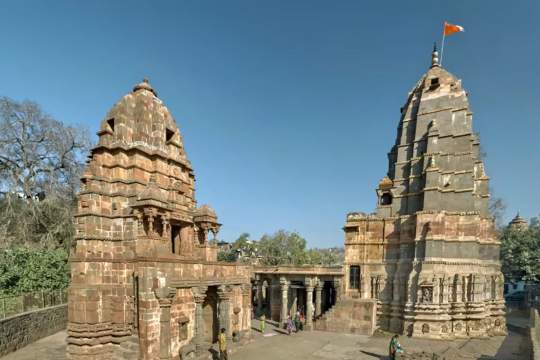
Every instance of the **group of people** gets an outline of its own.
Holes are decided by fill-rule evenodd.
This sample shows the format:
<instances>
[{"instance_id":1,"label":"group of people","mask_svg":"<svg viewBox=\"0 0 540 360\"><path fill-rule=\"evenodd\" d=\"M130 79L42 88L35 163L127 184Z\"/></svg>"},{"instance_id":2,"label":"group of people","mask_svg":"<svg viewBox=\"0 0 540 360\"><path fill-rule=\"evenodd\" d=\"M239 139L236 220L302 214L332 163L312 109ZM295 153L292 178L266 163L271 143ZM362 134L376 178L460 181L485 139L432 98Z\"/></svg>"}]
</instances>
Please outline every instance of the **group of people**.
<instances>
[{"instance_id":1,"label":"group of people","mask_svg":"<svg viewBox=\"0 0 540 360\"><path fill-rule=\"evenodd\" d=\"M293 318L290 313L285 324L285 328L287 331L288 335L295 332L302 331L304 327L305 317L302 311L298 310ZM260 322L260 332L264 334L266 325L266 317L264 314L259 318Z\"/></svg>"},{"instance_id":2,"label":"group of people","mask_svg":"<svg viewBox=\"0 0 540 360\"><path fill-rule=\"evenodd\" d=\"M305 321L305 317L303 313L299 310L295 314L294 318L289 314L286 324L286 328L288 335L289 335L294 332L302 331Z\"/></svg>"},{"instance_id":3,"label":"group of people","mask_svg":"<svg viewBox=\"0 0 540 360\"><path fill-rule=\"evenodd\" d=\"M285 324L288 335L292 334L291 333L303 330L303 326L305 319L302 312L298 310L295 315L294 320L289 313L289 315ZM389 345L389 357L391 360L395 360L398 358L399 354L403 353L403 349L399 341L399 335L395 334L391 339ZM266 320L266 316L263 314L260 318L260 329L261 333L265 333ZM222 328L222 334L220 334L220 355L221 351L222 338L226 341L224 336L222 337L224 330ZM226 351L226 345L224 348L225 357L220 356L220 360L227 360Z\"/></svg>"}]
</instances>

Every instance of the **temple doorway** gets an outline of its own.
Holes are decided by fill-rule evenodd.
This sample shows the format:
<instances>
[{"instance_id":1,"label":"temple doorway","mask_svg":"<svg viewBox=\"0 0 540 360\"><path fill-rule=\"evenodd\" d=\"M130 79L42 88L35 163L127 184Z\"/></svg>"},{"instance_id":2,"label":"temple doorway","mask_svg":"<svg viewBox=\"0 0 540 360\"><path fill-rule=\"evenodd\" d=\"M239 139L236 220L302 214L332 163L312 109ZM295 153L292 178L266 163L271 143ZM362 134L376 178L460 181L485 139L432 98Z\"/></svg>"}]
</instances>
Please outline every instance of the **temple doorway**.
<instances>
[{"instance_id":1,"label":"temple doorway","mask_svg":"<svg viewBox=\"0 0 540 360\"><path fill-rule=\"evenodd\" d=\"M322 294L322 313L324 313L330 309L335 303L335 290L333 286L333 283L329 281L325 281L324 284Z\"/></svg>"},{"instance_id":2,"label":"temple doorway","mask_svg":"<svg viewBox=\"0 0 540 360\"><path fill-rule=\"evenodd\" d=\"M204 338L206 342L213 343L217 341L219 332L218 309L218 305L217 286L210 286L207 291L205 300L203 304L204 333Z\"/></svg>"}]
</instances>

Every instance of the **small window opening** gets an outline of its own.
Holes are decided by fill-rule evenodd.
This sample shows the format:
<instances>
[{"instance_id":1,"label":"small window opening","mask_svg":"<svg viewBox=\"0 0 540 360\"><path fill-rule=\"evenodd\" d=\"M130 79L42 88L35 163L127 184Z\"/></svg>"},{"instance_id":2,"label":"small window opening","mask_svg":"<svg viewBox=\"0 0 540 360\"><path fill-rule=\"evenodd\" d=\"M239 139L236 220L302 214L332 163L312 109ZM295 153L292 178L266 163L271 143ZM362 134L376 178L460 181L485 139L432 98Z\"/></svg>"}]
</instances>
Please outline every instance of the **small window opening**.
<instances>
[{"instance_id":1,"label":"small window opening","mask_svg":"<svg viewBox=\"0 0 540 360\"><path fill-rule=\"evenodd\" d=\"M435 88L439 86L439 78L432 78L431 81L431 88Z\"/></svg>"},{"instance_id":2,"label":"small window opening","mask_svg":"<svg viewBox=\"0 0 540 360\"><path fill-rule=\"evenodd\" d=\"M360 267L355 265L354 266L350 266L349 279L349 288L352 289L359 289L360 287Z\"/></svg>"},{"instance_id":3,"label":"small window opening","mask_svg":"<svg viewBox=\"0 0 540 360\"><path fill-rule=\"evenodd\" d=\"M388 205L392 204L392 195L389 193L384 193L381 197L381 202L380 200L381 205Z\"/></svg>"},{"instance_id":4,"label":"small window opening","mask_svg":"<svg viewBox=\"0 0 540 360\"><path fill-rule=\"evenodd\" d=\"M174 136L174 131L171 130L167 128L166 131L166 142L167 142L171 141L173 136Z\"/></svg>"},{"instance_id":5,"label":"small window opening","mask_svg":"<svg viewBox=\"0 0 540 360\"><path fill-rule=\"evenodd\" d=\"M171 225L171 250L173 254L176 254L179 250L180 230L180 226L175 225Z\"/></svg>"},{"instance_id":6,"label":"small window opening","mask_svg":"<svg viewBox=\"0 0 540 360\"><path fill-rule=\"evenodd\" d=\"M115 122L114 118L107 120L107 125L109 126L109 130L113 132L114 132Z\"/></svg>"}]
</instances>

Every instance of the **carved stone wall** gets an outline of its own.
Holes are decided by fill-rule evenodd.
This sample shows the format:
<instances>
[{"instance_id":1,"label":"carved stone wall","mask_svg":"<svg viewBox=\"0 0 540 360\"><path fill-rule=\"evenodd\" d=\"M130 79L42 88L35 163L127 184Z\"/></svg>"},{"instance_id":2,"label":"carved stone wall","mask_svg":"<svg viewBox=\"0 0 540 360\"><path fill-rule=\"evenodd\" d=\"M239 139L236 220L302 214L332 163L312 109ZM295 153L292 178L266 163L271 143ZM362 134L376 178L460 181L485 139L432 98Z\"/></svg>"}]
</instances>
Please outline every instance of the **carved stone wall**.
<instances>
[{"instance_id":1,"label":"carved stone wall","mask_svg":"<svg viewBox=\"0 0 540 360\"><path fill-rule=\"evenodd\" d=\"M182 137L174 119L148 82L144 81L114 105L101 124L98 144L91 152L81 183L76 220L76 246L71 256L72 282L69 291L68 354L73 359L103 359L117 353L127 339L138 337L140 359L178 359L181 353L194 348L198 333L205 329L197 324L197 297L204 298L207 287L224 285L235 288L250 285L250 268L216 262L217 248L209 241L218 234L220 226L215 211L207 205L198 207L195 198L194 173L183 146ZM245 313L249 304L242 303L242 295L238 290L230 295ZM248 322L238 322L237 328L249 336ZM197 350L201 352L207 351L207 345L199 342ZM232 313L224 318L228 323L234 317Z\"/></svg>"},{"instance_id":2,"label":"carved stone wall","mask_svg":"<svg viewBox=\"0 0 540 360\"><path fill-rule=\"evenodd\" d=\"M435 50L431 67L410 93L401 115L395 144L388 155L389 161L388 174L381 181L377 189L378 202L375 214L353 213L348 214L345 228L345 289L347 297L371 298L377 300L377 325L383 329L420 337L443 338L499 335L505 333L504 301L502 296L503 280L499 258L499 241L496 237L493 221L487 210L489 177L485 173L479 150L479 139L472 129L472 114L469 108L467 95L459 80L439 66Z\"/></svg>"}]
</instances>

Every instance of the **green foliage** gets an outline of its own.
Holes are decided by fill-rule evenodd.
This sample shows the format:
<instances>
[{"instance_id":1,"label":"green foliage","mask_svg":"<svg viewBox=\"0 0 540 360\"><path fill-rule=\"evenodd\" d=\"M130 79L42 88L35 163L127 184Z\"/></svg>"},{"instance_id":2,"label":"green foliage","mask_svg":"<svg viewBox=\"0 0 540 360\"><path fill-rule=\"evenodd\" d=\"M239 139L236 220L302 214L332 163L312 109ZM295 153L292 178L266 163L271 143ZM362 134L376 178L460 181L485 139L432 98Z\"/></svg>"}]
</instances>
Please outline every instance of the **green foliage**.
<instances>
[{"instance_id":1,"label":"green foliage","mask_svg":"<svg viewBox=\"0 0 540 360\"><path fill-rule=\"evenodd\" d=\"M502 270L507 280L514 281L525 281L536 282L540 281L540 227L538 219L533 219L528 229L518 229L510 227L506 227L503 231L501 237L501 252Z\"/></svg>"},{"instance_id":2,"label":"green foliage","mask_svg":"<svg viewBox=\"0 0 540 360\"><path fill-rule=\"evenodd\" d=\"M306 240L297 233L281 230L271 235L265 235L258 241L253 241L249 239L249 234L245 233L241 234L237 240L232 244L230 249L218 252L218 261L222 261L233 262L237 261L247 263L259 261L263 265L293 265L297 266L302 265L322 265L329 266L342 264L343 252L343 248L319 249L315 248L311 249L306 249Z\"/></svg>"},{"instance_id":3,"label":"green foliage","mask_svg":"<svg viewBox=\"0 0 540 360\"><path fill-rule=\"evenodd\" d=\"M62 248L69 252L75 231L73 220L73 214L75 210L75 200L52 196L41 201L33 199L25 199L13 194L7 194L0 198L0 248L21 247L19 246L44 249L53 249Z\"/></svg>"},{"instance_id":4,"label":"green foliage","mask_svg":"<svg viewBox=\"0 0 540 360\"><path fill-rule=\"evenodd\" d=\"M284 230L280 230L272 235L264 235L258 243L259 255L261 258L261 263L264 265L300 265L308 263L308 255L306 251L306 240L297 233L295 232L288 232Z\"/></svg>"},{"instance_id":5,"label":"green foliage","mask_svg":"<svg viewBox=\"0 0 540 360\"><path fill-rule=\"evenodd\" d=\"M63 289L68 286L70 280L68 262L68 254L64 249L50 250L35 250L21 247L0 251L0 295L13 295L41 290Z\"/></svg>"},{"instance_id":6,"label":"green foliage","mask_svg":"<svg viewBox=\"0 0 540 360\"><path fill-rule=\"evenodd\" d=\"M334 248L324 249L314 248L307 251L308 257L308 263L314 265L322 265L326 266L339 265L343 263L343 259L344 253L342 248Z\"/></svg>"},{"instance_id":7,"label":"green foliage","mask_svg":"<svg viewBox=\"0 0 540 360\"><path fill-rule=\"evenodd\" d=\"M236 260L236 254L233 252L229 250L227 251L219 251L217 255L217 259L218 261L227 262L235 262Z\"/></svg>"}]
</instances>

